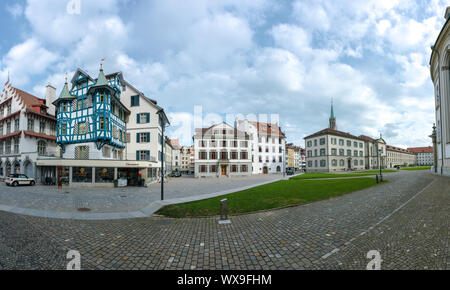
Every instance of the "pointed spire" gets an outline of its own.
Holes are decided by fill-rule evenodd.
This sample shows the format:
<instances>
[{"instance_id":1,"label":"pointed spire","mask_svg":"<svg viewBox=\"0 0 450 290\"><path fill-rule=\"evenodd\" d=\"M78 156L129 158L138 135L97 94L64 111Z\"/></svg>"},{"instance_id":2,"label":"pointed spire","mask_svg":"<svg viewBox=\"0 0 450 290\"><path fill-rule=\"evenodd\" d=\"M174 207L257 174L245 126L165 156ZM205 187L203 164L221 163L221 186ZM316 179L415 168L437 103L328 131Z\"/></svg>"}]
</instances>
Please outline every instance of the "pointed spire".
<instances>
[{"instance_id":1,"label":"pointed spire","mask_svg":"<svg viewBox=\"0 0 450 290\"><path fill-rule=\"evenodd\" d=\"M108 82L104 74L103 69L103 64L104 58L102 58L102 60L100 64L100 68L99 75L97 79L96 84L95 83L94 87L103 86L107 86L108 84Z\"/></svg>"},{"instance_id":2,"label":"pointed spire","mask_svg":"<svg viewBox=\"0 0 450 290\"><path fill-rule=\"evenodd\" d=\"M62 91L61 91L60 95L58 99L71 98L73 98L74 97L70 94L68 86L68 80L67 71L66 73L65 80L65 84Z\"/></svg>"},{"instance_id":3,"label":"pointed spire","mask_svg":"<svg viewBox=\"0 0 450 290\"><path fill-rule=\"evenodd\" d=\"M333 98L331 98L331 111L330 118L333 119L335 118L334 113L333 102Z\"/></svg>"},{"instance_id":4,"label":"pointed spire","mask_svg":"<svg viewBox=\"0 0 450 290\"><path fill-rule=\"evenodd\" d=\"M335 130L337 130L336 123L336 119L334 115L333 100L332 98L331 101L331 111L329 121L329 128Z\"/></svg>"}]
</instances>

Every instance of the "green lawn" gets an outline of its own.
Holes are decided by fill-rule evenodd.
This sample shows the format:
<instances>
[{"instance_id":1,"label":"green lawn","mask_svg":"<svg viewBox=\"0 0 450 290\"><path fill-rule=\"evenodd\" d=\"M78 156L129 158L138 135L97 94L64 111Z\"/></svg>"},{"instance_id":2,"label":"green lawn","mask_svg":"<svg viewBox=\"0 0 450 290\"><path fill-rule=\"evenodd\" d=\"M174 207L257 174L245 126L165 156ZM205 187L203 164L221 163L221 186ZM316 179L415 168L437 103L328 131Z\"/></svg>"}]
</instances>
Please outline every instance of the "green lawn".
<instances>
[{"instance_id":1,"label":"green lawn","mask_svg":"<svg viewBox=\"0 0 450 290\"><path fill-rule=\"evenodd\" d=\"M413 167L404 167L400 169L402 170L430 170L431 166L417 166Z\"/></svg>"},{"instance_id":2,"label":"green lawn","mask_svg":"<svg viewBox=\"0 0 450 290\"><path fill-rule=\"evenodd\" d=\"M210 216L220 215L220 200L224 198L228 198L228 210L229 214L236 214L247 213L293 205L297 205L328 198L341 195L373 186L376 184L375 178L358 178L356 179L316 180L283 180L242 191L208 199L186 203L166 206L159 210L157 214L173 217L187 217Z\"/></svg>"},{"instance_id":3,"label":"green lawn","mask_svg":"<svg viewBox=\"0 0 450 290\"><path fill-rule=\"evenodd\" d=\"M333 178L348 177L367 176L371 175L375 175L379 173L379 170L372 170L368 171L359 172L347 173L307 173L297 176L290 178L293 179L307 179L326 178ZM398 170L385 169L381 171L384 173L396 172Z\"/></svg>"}]
</instances>

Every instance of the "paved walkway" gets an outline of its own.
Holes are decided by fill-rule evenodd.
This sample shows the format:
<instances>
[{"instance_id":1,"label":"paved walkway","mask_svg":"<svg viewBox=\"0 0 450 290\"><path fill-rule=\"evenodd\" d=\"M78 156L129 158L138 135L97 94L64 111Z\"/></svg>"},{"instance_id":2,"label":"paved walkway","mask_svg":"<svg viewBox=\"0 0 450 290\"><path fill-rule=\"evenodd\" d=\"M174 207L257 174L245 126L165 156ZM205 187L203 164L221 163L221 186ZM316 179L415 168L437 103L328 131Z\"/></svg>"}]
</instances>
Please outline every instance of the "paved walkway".
<instances>
[{"instance_id":1,"label":"paved walkway","mask_svg":"<svg viewBox=\"0 0 450 290\"><path fill-rule=\"evenodd\" d=\"M213 197L250 188L279 180L283 178L281 174L253 175L248 177L222 178L206 178L199 179L191 177L171 178L165 185L165 200L161 202L160 183L151 185L147 188L130 187L124 188L100 188L92 189L86 188L82 189L66 188L59 190L55 187L42 186L28 187L8 187L4 183L0 183L0 210L15 213L41 217L88 220L105 220L144 217L150 216L164 205L191 201ZM90 212L78 212L79 208L89 208Z\"/></svg>"},{"instance_id":2,"label":"paved walkway","mask_svg":"<svg viewBox=\"0 0 450 290\"><path fill-rule=\"evenodd\" d=\"M58 220L0 212L0 269L66 269L66 255L68 250L78 250L81 254L81 269L365 269L369 260L366 256L369 250L379 250L382 260L381 269L450 269L450 178L434 176L425 171L393 173L388 178L389 182L357 192L296 207L231 217L232 224L219 225L216 217L206 218L172 219L156 217L103 221Z\"/></svg>"}]
</instances>

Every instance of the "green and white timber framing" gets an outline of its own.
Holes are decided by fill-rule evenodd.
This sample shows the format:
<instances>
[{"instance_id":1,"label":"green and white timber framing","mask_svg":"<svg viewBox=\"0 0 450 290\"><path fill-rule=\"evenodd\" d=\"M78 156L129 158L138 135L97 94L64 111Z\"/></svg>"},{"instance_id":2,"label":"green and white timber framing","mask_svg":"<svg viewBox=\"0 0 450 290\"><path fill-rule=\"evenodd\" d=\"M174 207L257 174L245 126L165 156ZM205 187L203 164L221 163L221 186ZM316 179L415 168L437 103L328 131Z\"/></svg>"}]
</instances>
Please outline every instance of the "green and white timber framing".
<instances>
[{"instance_id":1,"label":"green and white timber framing","mask_svg":"<svg viewBox=\"0 0 450 290\"><path fill-rule=\"evenodd\" d=\"M71 81L72 88L69 90L67 79L63 89L58 99L53 103L57 110L57 144L62 148L63 158L78 159L78 154L89 154L88 159L119 159L120 154L105 154L105 152L120 151L126 146L126 122L130 112L120 101L120 97L123 80L121 74L114 74L106 77L101 67L97 80L93 79L86 73L80 69L77 70Z\"/></svg>"}]
</instances>

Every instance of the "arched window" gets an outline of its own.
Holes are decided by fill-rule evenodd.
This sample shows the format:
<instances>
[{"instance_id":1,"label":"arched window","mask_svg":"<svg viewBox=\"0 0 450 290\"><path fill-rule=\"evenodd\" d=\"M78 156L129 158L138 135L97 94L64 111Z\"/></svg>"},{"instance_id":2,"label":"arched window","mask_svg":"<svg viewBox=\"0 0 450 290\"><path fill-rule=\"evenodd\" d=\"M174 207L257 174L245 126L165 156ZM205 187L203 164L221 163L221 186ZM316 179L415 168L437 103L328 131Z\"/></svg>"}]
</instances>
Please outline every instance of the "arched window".
<instances>
[{"instance_id":1,"label":"arched window","mask_svg":"<svg viewBox=\"0 0 450 290\"><path fill-rule=\"evenodd\" d=\"M38 141L37 146L38 146L37 151L38 151L38 155L43 156L45 156L47 152L46 151L47 146L46 142L41 140L42 141Z\"/></svg>"}]
</instances>

